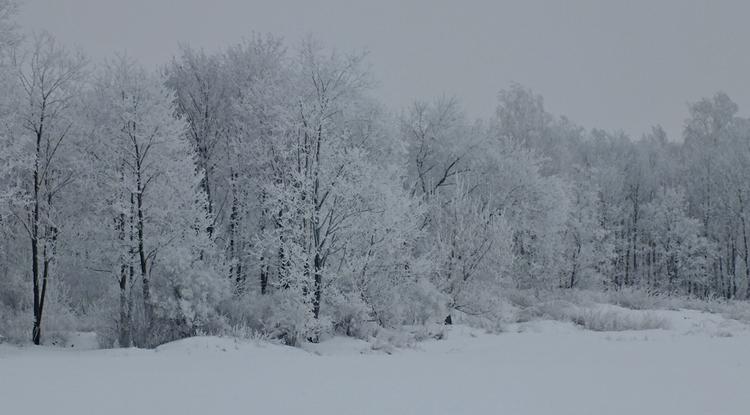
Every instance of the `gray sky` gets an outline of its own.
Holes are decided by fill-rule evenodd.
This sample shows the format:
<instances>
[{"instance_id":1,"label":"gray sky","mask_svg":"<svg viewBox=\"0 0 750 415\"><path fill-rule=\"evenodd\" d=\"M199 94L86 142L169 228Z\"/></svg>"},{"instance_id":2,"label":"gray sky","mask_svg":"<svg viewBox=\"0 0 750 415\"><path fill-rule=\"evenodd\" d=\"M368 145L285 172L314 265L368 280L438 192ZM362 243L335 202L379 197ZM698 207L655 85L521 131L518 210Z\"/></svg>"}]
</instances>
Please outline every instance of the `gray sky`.
<instances>
[{"instance_id":1,"label":"gray sky","mask_svg":"<svg viewBox=\"0 0 750 415\"><path fill-rule=\"evenodd\" d=\"M376 93L391 107L399 109L416 98L427 99L446 93L458 96L471 116L489 116L494 110L497 92L515 80L543 95L548 110L558 115L565 115L588 128L621 129L637 136L659 122L673 138L680 133L687 113L686 103L723 89L739 104L743 115L750 104L750 55L748 51L750 2L723 0L536 1L348 0L278 0L274 1L204 0L25 0L19 21L28 30L46 29L71 46L78 46L96 60L123 51L149 65L163 64L173 55L180 41L210 50L229 45L255 32L279 34L293 44L309 33L336 49L369 49L373 72L381 84Z\"/></svg>"}]
</instances>

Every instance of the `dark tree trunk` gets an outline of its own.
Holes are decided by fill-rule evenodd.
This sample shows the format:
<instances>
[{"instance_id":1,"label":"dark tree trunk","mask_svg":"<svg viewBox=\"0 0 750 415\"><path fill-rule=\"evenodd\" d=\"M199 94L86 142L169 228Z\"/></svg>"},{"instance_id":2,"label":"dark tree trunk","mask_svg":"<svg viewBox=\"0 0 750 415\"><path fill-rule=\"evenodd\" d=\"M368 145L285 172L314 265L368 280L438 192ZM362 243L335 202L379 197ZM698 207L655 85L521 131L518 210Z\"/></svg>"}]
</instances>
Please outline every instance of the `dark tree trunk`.
<instances>
[{"instance_id":1,"label":"dark tree trunk","mask_svg":"<svg viewBox=\"0 0 750 415\"><path fill-rule=\"evenodd\" d=\"M745 221L743 213L742 220L743 236L744 250L744 254L745 270L747 287L746 288L745 299L750 300L750 266L748 262L750 259L750 252Z\"/></svg>"},{"instance_id":2,"label":"dark tree trunk","mask_svg":"<svg viewBox=\"0 0 750 415\"><path fill-rule=\"evenodd\" d=\"M38 258L38 242L35 236L32 240L32 265L33 287L33 308L34 318L32 334L32 340L35 345L39 345L41 340L41 325L42 311L40 305L40 292ZM37 227L35 223L33 227Z\"/></svg>"},{"instance_id":3,"label":"dark tree trunk","mask_svg":"<svg viewBox=\"0 0 750 415\"><path fill-rule=\"evenodd\" d=\"M39 266L39 215L40 209L39 190L40 186L39 177L39 161L41 158L41 142L44 116L42 115L40 126L36 133L36 156L33 177L33 200L34 206L32 215L31 234L32 268L33 296L33 307L34 319L32 333L32 340L35 345L41 344L41 322L42 320L44 288L40 289Z\"/></svg>"},{"instance_id":4,"label":"dark tree trunk","mask_svg":"<svg viewBox=\"0 0 750 415\"><path fill-rule=\"evenodd\" d=\"M123 256L120 266L119 291L119 328L118 343L120 347L129 347L131 342L130 337L130 326L128 306L128 264ZM120 243L124 245L126 241L125 220L125 215L121 213L117 221L117 228L119 232L118 236Z\"/></svg>"},{"instance_id":5,"label":"dark tree trunk","mask_svg":"<svg viewBox=\"0 0 750 415\"><path fill-rule=\"evenodd\" d=\"M130 347L130 326L128 316L128 301L127 290L128 278L127 280L128 272L128 266L125 264L121 264L119 286L120 291L119 294L119 331L118 342L120 347Z\"/></svg>"},{"instance_id":6,"label":"dark tree trunk","mask_svg":"<svg viewBox=\"0 0 750 415\"><path fill-rule=\"evenodd\" d=\"M231 181L231 188L232 198L229 229L229 258L231 265L229 271L229 278L234 281L235 293L239 294L244 291L245 279L242 268L241 259L241 245L238 236L240 209L240 202L238 194L237 185L238 173L230 171Z\"/></svg>"},{"instance_id":7,"label":"dark tree trunk","mask_svg":"<svg viewBox=\"0 0 750 415\"><path fill-rule=\"evenodd\" d=\"M268 279L268 266L267 261L264 250L260 258L260 287L261 295L265 295L267 291ZM262 205L261 214L259 232L260 236L264 234L265 230L266 219L268 212L267 208L265 206L266 201L265 198L265 192L261 192L261 207Z\"/></svg>"},{"instance_id":8,"label":"dark tree trunk","mask_svg":"<svg viewBox=\"0 0 750 415\"><path fill-rule=\"evenodd\" d=\"M260 277L260 284L261 294L264 295L267 293L268 279L268 265L264 256L262 256L260 260L261 264Z\"/></svg>"},{"instance_id":9,"label":"dark tree trunk","mask_svg":"<svg viewBox=\"0 0 750 415\"><path fill-rule=\"evenodd\" d=\"M319 318L321 300L322 292L322 266L320 254L316 253L314 260L314 287L313 310L314 318L317 319Z\"/></svg>"},{"instance_id":10,"label":"dark tree trunk","mask_svg":"<svg viewBox=\"0 0 750 415\"><path fill-rule=\"evenodd\" d=\"M207 151L203 148L201 151L201 158L203 166L203 176L201 181L201 185L206 195L207 206L206 207L207 213L210 223L207 230L209 237L213 236L214 229L213 222L213 198L210 184L209 173L209 167Z\"/></svg>"},{"instance_id":11,"label":"dark tree trunk","mask_svg":"<svg viewBox=\"0 0 750 415\"><path fill-rule=\"evenodd\" d=\"M634 196L633 201L633 219L632 242L632 275L630 281L631 286L636 283L636 279L639 279L638 270L638 264L637 260L638 256L638 231L639 209L639 187L636 187Z\"/></svg>"},{"instance_id":12,"label":"dark tree trunk","mask_svg":"<svg viewBox=\"0 0 750 415\"><path fill-rule=\"evenodd\" d=\"M144 240L144 224L143 201L143 188L139 164L137 174L137 183L136 204L137 222L136 226L137 234L137 246L142 284L142 290L145 324L147 333L151 333L154 321L154 307L150 290L150 279L148 273L147 255L145 251Z\"/></svg>"},{"instance_id":13,"label":"dark tree trunk","mask_svg":"<svg viewBox=\"0 0 750 415\"><path fill-rule=\"evenodd\" d=\"M290 289L289 272L290 262L286 255L285 250L285 244L284 239L282 236L280 239L280 244L278 250L278 259L279 263L278 270L278 277L280 285L283 289Z\"/></svg>"}]
</instances>

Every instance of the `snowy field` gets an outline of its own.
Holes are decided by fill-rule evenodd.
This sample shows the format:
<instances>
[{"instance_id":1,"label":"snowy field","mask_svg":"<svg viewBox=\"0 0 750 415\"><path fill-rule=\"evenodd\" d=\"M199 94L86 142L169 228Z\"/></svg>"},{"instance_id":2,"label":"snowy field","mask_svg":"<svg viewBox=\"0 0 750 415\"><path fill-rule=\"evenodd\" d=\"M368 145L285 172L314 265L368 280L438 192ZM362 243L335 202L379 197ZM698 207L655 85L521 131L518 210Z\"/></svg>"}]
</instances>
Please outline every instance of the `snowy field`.
<instances>
[{"instance_id":1,"label":"snowy field","mask_svg":"<svg viewBox=\"0 0 750 415\"><path fill-rule=\"evenodd\" d=\"M259 342L210 337L194 338L168 344L153 350L87 350L86 337L68 349L0 346L0 413L5 414L231 414L536 414L680 414L747 414L747 392L750 385L750 332L744 323L697 311L658 311L669 323L670 329L594 333L565 322L539 321L508 326L506 332L495 336L463 326L452 327L444 340L431 340L388 354L374 350L367 342L340 337L301 349Z\"/></svg>"}]
</instances>

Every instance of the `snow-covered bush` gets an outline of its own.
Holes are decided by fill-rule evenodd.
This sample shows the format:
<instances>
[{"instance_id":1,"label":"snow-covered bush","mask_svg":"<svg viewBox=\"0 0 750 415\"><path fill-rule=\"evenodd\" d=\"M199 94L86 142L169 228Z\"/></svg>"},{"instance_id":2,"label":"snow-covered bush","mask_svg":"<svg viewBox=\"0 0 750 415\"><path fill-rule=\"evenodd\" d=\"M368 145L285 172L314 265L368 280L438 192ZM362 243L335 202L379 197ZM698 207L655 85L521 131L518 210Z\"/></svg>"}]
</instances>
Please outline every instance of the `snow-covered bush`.
<instances>
[{"instance_id":1,"label":"snow-covered bush","mask_svg":"<svg viewBox=\"0 0 750 415\"><path fill-rule=\"evenodd\" d=\"M623 307L635 310L643 310L661 308L660 306L663 302L662 295L658 293L652 293L642 289L634 288L621 288L623 289L613 290L608 293L609 302Z\"/></svg>"},{"instance_id":2,"label":"snow-covered bush","mask_svg":"<svg viewBox=\"0 0 750 415\"><path fill-rule=\"evenodd\" d=\"M667 319L652 312L635 313L605 308L587 308L585 309L575 309L570 315L570 319L576 324L588 330L597 331L618 331L637 330L668 329L670 326Z\"/></svg>"},{"instance_id":3,"label":"snow-covered bush","mask_svg":"<svg viewBox=\"0 0 750 415\"><path fill-rule=\"evenodd\" d=\"M290 345L296 346L309 339L316 339L323 334L330 331L330 324L323 319L312 319L312 309L309 303L299 301L300 295L289 288L288 290L280 290L264 295L253 293L247 293L227 301L221 306L221 312L225 315L227 325L225 330L229 330L233 327L240 326L245 327L249 330Z\"/></svg>"},{"instance_id":4,"label":"snow-covered bush","mask_svg":"<svg viewBox=\"0 0 750 415\"><path fill-rule=\"evenodd\" d=\"M58 282L50 284L49 293L46 299L45 311L46 315L42 326L47 334L42 344L53 345L65 344L71 333L78 330L79 322L78 318L70 306L68 292L64 285ZM20 344L25 344L31 341L31 323L33 319L33 313L29 307L10 304L0 302L0 340Z\"/></svg>"},{"instance_id":5,"label":"snow-covered bush","mask_svg":"<svg viewBox=\"0 0 750 415\"><path fill-rule=\"evenodd\" d=\"M449 299L431 283L424 279L417 279L419 280L406 283L399 288L404 291L400 297L401 304L395 306L399 313L400 324L426 324L434 322L441 322L447 314L447 307L449 303Z\"/></svg>"},{"instance_id":6,"label":"snow-covered bush","mask_svg":"<svg viewBox=\"0 0 750 415\"><path fill-rule=\"evenodd\" d=\"M594 291L582 290L568 290L543 294L535 294L527 290L510 290L507 297L515 309L515 320L521 322L542 319L547 319L566 322L572 322L586 329L596 331L620 331L629 330L664 329L669 328L669 323L666 319L651 311L640 311L646 309L633 307L629 309L606 305L615 302L619 297ZM632 293L623 297L633 301L633 305L643 305L643 302L634 302L638 299L644 301L645 292Z\"/></svg>"},{"instance_id":7,"label":"snow-covered bush","mask_svg":"<svg viewBox=\"0 0 750 415\"><path fill-rule=\"evenodd\" d=\"M341 292L328 295L327 304L332 311L330 313L334 332L338 334L365 339L369 337L377 324L377 322L373 315L373 309L362 299L362 295L355 291Z\"/></svg>"},{"instance_id":8,"label":"snow-covered bush","mask_svg":"<svg viewBox=\"0 0 750 415\"><path fill-rule=\"evenodd\" d=\"M5 342L17 344L24 344L29 342L31 337L30 327L33 320L33 315L30 310L19 310L10 308L6 305L0 304L0 343Z\"/></svg>"},{"instance_id":9,"label":"snow-covered bush","mask_svg":"<svg viewBox=\"0 0 750 415\"><path fill-rule=\"evenodd\" d=\"M120 345L118 342L119 330L118 309L116 301L110 301L102 304L97 310L95 314L96 318L91 318L88 324L96 334L96 338L100 348L127 347L130 345Z\"/></svg>"},{"instance_id":10,"label":"snow-covered bush","mask_svg":"<svg viewBox=\"0 0 750 415\"><path fill-rule=\"evenodd\" d=\"M195 335L197 331L212 332L222 325L217 307L230 293L228 279L219 274L219 269L212 268L206 261L199 259L200 254L193 251L190 245L177 245L166 248L159 258L154 272L153 299L155 306L155 320L152 330L152 336L157 344Z\"/></svg>"},{"instance_id":11,"label":"snow-covered bush","mask_svg":"<svg viewBox=\"0 0 750 415\"><path fill-rule=\"evenodd\" d=\"M733 302L726 305L722 313L725 317L734 319L740 321L750 323L750 304L747 302L741 302Z\"/></svg>"},{"instance_id":12,"label":"snow-covered bush","mask_svg":"<svg viewBox=\"0 0 750 415\"><path fill-rule=\"evenodd\" d=\"M43 322L43 328L47 334L42 344L61 345L66 344L71 333L78 330L78 317L72 309L70 302L70 297L68 289L61 282L51 283L50 289L50 293L46 299L45 310L47 314Z\"/></svg>"},{"instance_id":13,"label":"snow-covered bush","mask_svg":"<svg viewBox=\"0 0 750 415\"><path fill-rule=\"evenodd\" d=\"M377 329L371 342L371 349L383 352L387 354L391 354L397 349L409 348L413 347L419 342L430 339L439 340L446 338L446 325L433 323L424 325L402 326L397 329L379 328Z\"/></svg>"}]
</instances>

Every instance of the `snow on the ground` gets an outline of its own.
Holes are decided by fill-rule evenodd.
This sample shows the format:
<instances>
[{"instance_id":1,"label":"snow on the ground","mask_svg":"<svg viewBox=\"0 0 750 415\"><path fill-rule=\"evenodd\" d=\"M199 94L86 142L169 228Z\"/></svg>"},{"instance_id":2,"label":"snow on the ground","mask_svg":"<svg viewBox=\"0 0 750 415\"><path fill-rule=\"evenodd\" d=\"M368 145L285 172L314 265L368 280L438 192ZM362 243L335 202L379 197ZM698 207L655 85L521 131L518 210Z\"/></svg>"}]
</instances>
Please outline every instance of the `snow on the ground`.
<instances>
[{"instance_id":1,"label":"snow on the ground","mask_svg":"<svg viewBox=\"0 0 750 415\"><path fill-rule=\"evenodd\" d=\"M429 340L390 355L374 352L368 342L340 337L300 349L258 342L211 337L192 338L164 345L152 351L132 349L82 351L76 348L0 347L0 413L5 414L200 414L259 413L282 414L556 414L660 414L747 414L746 396L750 374L750 332L745 324L699 311L653 311L671 322L668 330L609 332L588 332L568 323L541 321L510 325L503 334L494 335L460 325L450 328L444 340Z\"/></svg>"}]
</instances>

